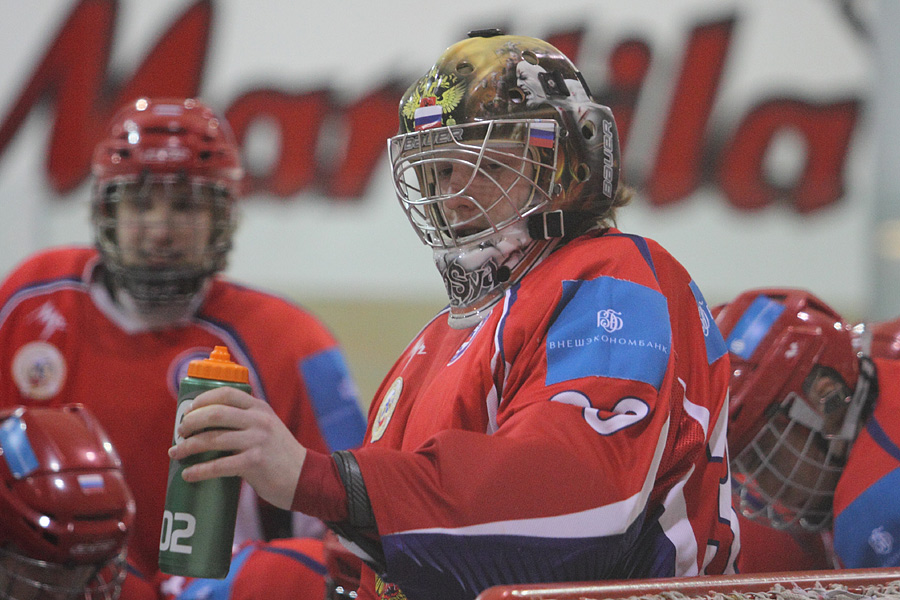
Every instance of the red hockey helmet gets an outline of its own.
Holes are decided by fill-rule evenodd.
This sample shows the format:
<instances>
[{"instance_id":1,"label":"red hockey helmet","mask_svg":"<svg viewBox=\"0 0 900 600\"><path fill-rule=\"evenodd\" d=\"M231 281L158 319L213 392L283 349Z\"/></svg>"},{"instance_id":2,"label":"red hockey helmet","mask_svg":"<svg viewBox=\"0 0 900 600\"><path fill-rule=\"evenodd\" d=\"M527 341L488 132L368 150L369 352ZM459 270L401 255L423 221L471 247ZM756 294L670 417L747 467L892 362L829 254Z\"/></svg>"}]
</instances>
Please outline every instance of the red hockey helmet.
<instances>
[{"instance_id":1,"label":"red hockey helmet","mask_svg":"<svg viewBox=\"0 0 900 600\"><path fill-rule=\"evenodd\" d=\"M125 551L135 512L135 503L121 471L119 458L98 422L83 406L74 404L61 407L21 407L0 411L0 447L3 459L0 464L0 551L0 578L7 577L6 586L17 584L65 593L91 591L94 597L114 597L124 577ZM76 589L66 587L64 574L83 573Z\"/></svg>"},{"instance_id":2,"label":"red hockey helmet","mask_svg":"<svg viewBox=\"0 0 900 600\"><path fill-rule=\"evenodd\" d=\"M94 178L92 216L96 244L113 279L114 286L125 288L137 302L139 309L165 304L189 303L209 277L225 267L235 225L234 199L239 193L243 175L237 143L228 123L198 99L158 99L140 98L121 109L111 120L105 136L95 148L92 164ZM151 200L156 194L168 198L174 215L166 223L184 239L193 239L195 248L168 248L158 251L159 256L131 255L122 237L123 225L129 223L132 231L149 228Z\"/></svg>"},{"instance_id":3,"label":"red hockey helmet","mask_svg":"<svg viewBox=\"0 0 900 600\"><path fill-rule=\"evenodd\" d=\"M243 175L237 143L229 124L199 99L140 98L120 109L109 123L105 137L95 148L92 165L93 175L101 182L122 177L133 177L146 173L163 174L184 173L191 177L199 177L218 182L236 192Z\"/></svg>"},{"instance_id":4,"label":"red hockey helmet","mask_svg":"<svg viewBox=\"0 0 900 600\"><path fill-rule=\"evenodd\" d=\"M716 311L716 322L725 337L733 370L731 381L729 441L736 505L747 517L765 521L771 526L782 528L797 526L806 530L821 529L830 523L830 507L837 475L842 471L847 449L858 432L862 412L870 397L870 381L874 374L868 362L862 376L849 325L832 308L808 292L791 289L762 289L747 291Z\"/></svg>"}]
</instances>

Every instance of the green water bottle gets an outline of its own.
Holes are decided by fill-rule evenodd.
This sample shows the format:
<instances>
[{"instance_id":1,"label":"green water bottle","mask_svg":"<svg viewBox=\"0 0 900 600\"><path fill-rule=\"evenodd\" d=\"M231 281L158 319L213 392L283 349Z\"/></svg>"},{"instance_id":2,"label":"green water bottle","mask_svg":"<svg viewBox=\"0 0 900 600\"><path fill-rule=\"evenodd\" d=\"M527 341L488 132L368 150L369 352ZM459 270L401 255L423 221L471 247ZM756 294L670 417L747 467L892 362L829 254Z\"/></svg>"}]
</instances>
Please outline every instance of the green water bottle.
<instances>
[{"instance_id":1,"label":"green water bottle","mask_svg":"<svg viewBox=\"0 0 900 600\"><path fill-rule=\"evenodd\" d=\"M189 466L223 456L224 452L210 451L191 456L182 461L170 460L167 490L160 542L159 567L164 573L191 577L223 579L227 576L231 562L234 533L241 482L240 477L223 477L192 483L183 480L182 471ZM191 361L188 366L187 375L180 383L173 445L181 440L177 430L191 401L202 392L222 386L231 386L250 393L248 369L231 361L227 347L216 346L209 358Z\"/></svg>"}]
</instances>

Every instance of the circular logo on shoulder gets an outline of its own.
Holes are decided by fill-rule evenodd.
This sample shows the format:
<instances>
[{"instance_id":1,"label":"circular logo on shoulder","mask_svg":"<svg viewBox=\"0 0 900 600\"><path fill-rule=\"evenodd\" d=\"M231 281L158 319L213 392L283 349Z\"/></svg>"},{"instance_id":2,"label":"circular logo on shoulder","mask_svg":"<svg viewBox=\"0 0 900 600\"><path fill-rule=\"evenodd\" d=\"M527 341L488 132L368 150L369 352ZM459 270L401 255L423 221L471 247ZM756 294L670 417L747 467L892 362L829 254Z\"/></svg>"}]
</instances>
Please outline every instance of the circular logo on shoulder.
<instances>
[{"instance_id":1,"label":"circular logo on shoulder","mask_svg":"<svg viewBox=\"0 0 900 600\"><path fill-rule=\"evenodd\" d=\"M375 442L381 438L391 418L402 391L403 383L402 377L398 377L392 384L386 393L380 405L374 421L370 442Z\"/></svg>"},{"instance_id":2,"label":"circular logo on shoulder","mask_svg":"<svg viewBox=\"0 0 900 600\"><path fill-rule=\"evenodd\" d=\"M213 348L211 347L194 347L187 350L183 351L173 359L168 368L166 378L167 382L167 386L173 399L177 399L180 382L187 375L188 365L193 360L200 360L208 358Z\"/></svg>"},{"instance_id":3,"label":"circular logo on shoulder","mask_svg":"<svg viewBox=\"0 0 900 600\"><path fill-rule=\"evenodd\" d=\"M52 344L42 341L35 341L26 344L19 348L13 357L12 366L13 379L22 395L35 400L47 400L55 396L62 388L66 375L66 364L61 352Z\"/></svg>"}]
</instances>

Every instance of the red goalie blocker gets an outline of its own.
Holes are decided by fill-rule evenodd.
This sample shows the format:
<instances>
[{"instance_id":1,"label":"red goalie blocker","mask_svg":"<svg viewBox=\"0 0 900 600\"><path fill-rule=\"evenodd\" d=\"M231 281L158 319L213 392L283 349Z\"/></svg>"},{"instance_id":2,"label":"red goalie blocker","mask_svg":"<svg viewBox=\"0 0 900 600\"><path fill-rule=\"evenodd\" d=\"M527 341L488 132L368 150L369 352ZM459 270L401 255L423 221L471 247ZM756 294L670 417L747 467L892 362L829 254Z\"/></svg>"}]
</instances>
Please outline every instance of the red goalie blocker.
<instances>
[{"instance_id":1,"label":"red goalie blocker","mask_svg":"<svg viewBox=\"0 0 900 600\"><path fill-rule=\"evenodd\" d=\"M732 599L751 598L822 598L822 590L843 590L870 598L889 597L896 598L900 590L900 568L868 569L792 572L746 575L732 575L575 583L567 584L540 584L497 586L487 589L475 600L600 600L630 598L664 598L663 594L677 592L687 599L713 598L718 594L726 594ZM852 597L834 593L835 598Z\"/></svg>"}]
</instances>

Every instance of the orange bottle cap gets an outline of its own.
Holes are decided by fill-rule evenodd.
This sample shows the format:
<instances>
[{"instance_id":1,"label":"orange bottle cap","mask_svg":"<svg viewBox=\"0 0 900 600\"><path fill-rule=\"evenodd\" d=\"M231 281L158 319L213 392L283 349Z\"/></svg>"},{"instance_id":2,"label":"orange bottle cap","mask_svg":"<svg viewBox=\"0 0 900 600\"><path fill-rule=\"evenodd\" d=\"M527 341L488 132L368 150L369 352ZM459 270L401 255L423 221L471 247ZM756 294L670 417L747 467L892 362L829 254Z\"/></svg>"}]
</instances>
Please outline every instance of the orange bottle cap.
<instances>
[{"instance_id":1,"label":"orange bottle cap","mask_svg":"<svg viewBox=\"0 0 900 600\"><path fill-rule=\"evenodd\" d=\"M191 361L188 366L187 375L191 377L213 380L241 383L249 383L249 370L245 367L231 361L228 349L224 346L216 346L208 359L200 359Z\"/></svg>"}]
</instances>

